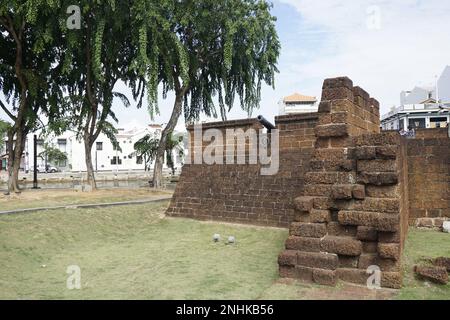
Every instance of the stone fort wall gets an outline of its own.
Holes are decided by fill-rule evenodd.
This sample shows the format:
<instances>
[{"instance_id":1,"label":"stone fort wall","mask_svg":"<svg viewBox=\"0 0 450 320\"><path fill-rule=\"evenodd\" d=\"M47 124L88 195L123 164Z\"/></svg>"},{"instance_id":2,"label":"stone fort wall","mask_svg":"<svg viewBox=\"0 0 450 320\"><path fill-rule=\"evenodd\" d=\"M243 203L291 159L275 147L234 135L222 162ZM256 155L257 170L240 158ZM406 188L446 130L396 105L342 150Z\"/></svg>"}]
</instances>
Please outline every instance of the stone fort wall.
<instances>
[{"instance_id":1,"label":"stone fort wall","mask_svg":"<svg viewBox=\"0 0 450 320\"><path fill-rule=\"evenodd\" d=\"M417 130L415 139L408 139L408 144L407 148L408 154L409 194L410 206L410 225L417 225L421 227L433 227L440 228L445 220L450 220L450 140L448 134L448 128L443 128L439 129L427 129Z\"/></svg>"},{"instance_id":2,"label":"stone fort wall","mask_svg":"<svg viewBox=\"0 0 450 320\"><path fill-rule=\"evenodd\" d=\"M240 164L188 164L184 166L167 214L171 216L285 227L289 227L289 236L278 259L280 276L333 285L339 280L365 284L369 275L365 272L369 266L377 265L381 271L381 283L383 287L398 288L402 285L401 257L408 225L418 217L448 216L448 160L449 150L448 137L417 131L417 139L407 140L396 132L380 132L379 103L361 88L354 86L350 79L344 77L324 80L321 102L317 113L276 117L275 123L279 133L279 172L271 176L260 175L261 165L247 162ZM228 129L263 129L256 119L241 120L203 124L202 130L215 129L225 134ZM203 150L194 148L194 127L187 127L191 138L190 161ZM235 153L237 146L225 139L222 144L227 148L223 158ZM429 170L421 171L423 164L429 165ZM265 138L260 131L257 140ZM439 201L429 202L430 197Z\"/></svg>"}]
</instances>

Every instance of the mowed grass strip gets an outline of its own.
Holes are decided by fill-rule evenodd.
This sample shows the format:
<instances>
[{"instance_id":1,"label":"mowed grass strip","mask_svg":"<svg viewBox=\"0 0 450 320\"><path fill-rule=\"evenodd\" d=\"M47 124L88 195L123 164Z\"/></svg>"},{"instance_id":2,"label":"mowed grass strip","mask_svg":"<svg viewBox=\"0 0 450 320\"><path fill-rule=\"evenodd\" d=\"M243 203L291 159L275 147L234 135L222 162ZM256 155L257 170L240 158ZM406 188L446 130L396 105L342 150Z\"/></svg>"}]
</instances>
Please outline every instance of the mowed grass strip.
<instances>
[{"instance_id":1,"label":"mowed grass strip","mask_svg":"<svg viewBox=\"0 0 450 320\"><path fill-rule=\"evenodd\" d=\"M148 188L137 188L135 189L99 189L92 192L79 192L69 189L39 190L25 190L21 193L8 195L0 194L0 211L5 211L19 209L47 207L89 204L108 203L152 199L165 196L171 196L172 192L164 190L158 191Z\"/></svg>"},{"instance_id":2,"label":"mowed grass strip","mask_svg":"<svg viewBox=\"0 0 450 320\"><path fill-rule=\"evenodd\" d=\"M256 299L278 278L277 257L287 236L287 230L202 222L185 219L164 218L163 214L167 206L167 202L160 203L109 208L83 209L70 209L0 217L0 299ZM65 284L69 275L65 272L70 264L81 267L81 290L68 290ZM227 245L224 240L230 235L236 236L236 245ZM216 232L222 235L222 241L214 244L212 237Z\"/></svg>"}]
</instances>

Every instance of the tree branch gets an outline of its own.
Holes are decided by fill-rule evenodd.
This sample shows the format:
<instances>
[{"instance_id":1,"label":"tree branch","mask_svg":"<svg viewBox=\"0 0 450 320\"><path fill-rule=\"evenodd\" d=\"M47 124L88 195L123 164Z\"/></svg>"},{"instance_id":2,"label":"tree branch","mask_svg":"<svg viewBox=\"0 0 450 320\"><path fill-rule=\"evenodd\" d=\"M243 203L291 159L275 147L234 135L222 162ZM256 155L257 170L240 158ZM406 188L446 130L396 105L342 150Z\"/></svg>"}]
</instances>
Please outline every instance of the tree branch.
<instances>
[{"instance_id":1,"label":"tree branch","mask_svg":"<svg viewBox=\"0 0 450 320\"><path fill-rule=\"evenodd\" d=\"M1 100L0 101L0 106L3 110L11 119L12 120L15 122L17 119L7 108Z\"/></svg>"}]
</instances>

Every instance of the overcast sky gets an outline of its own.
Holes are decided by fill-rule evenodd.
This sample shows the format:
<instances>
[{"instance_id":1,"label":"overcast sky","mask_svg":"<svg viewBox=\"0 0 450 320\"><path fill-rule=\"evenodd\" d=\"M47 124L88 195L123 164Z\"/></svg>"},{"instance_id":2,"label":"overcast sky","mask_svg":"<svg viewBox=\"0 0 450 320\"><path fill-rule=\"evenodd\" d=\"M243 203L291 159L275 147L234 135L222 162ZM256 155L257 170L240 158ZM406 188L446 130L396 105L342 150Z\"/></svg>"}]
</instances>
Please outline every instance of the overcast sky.
<instances>
[{"instance_id":1,"label":"overcast sky","mask_svg":"<svg viewBox=\"0 0 450 320\"><path fill-rule=\"evenodd\" d=\"M260 110L255 110L254 115L262 114L271 120L278 112L277 102L283 97L295 92L320 97L322 83L325 78L340 76L349 76L355 84L362 87L381 102L382 114L394 105L398 105L401 90L411 89L416 85L433 85L436 75L440 75L446 65L450 65L450 1L438 0L379 0L275 0L272 12L277 18L277 29L281 42L281 54L278 65L280 73L276 75L276 90L266 86L263 90ZM149 124L151 120L145 108L137 110L133 107L127 110L122 107L119 102L115 102L120 127ZM169 95L167 100L160 100L161 115L155 118L155 123L166 123L169 118L173 102L173 96ZM246 117L237 104L229 116L230 119ZM120 85L117 89L126 93L127 89ZM179 122L178 128L183 129L183 121Z\"/></svg>"}]
</instances>

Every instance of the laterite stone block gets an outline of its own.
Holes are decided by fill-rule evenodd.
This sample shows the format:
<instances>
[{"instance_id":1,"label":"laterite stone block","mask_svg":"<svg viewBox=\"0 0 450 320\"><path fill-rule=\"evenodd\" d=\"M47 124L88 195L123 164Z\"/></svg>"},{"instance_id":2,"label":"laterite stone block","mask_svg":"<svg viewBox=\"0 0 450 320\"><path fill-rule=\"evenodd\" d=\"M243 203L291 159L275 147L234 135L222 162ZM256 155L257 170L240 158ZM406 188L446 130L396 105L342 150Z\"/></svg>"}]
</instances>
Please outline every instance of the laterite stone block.
<instances>
[{"instance_id":1,"label":"laterite stone block","mask_svg":"<svg viewBox=\"0 0 450 320\"><path fill-rule=\"evenodd\" d=\"M336 270L338 266L338 257L336 254L320 253L298 252L297 255L297 265L307 267L313 268L317 268L331 270Z\"/></svg>"},{"instance_id":2,"label":"laterite stone block","mask_svg":"<svg viewBox=\"0 0 450 320\"><path fill-rule=\"evenodd\" d=\"M286 249L289 250L293 250L309 252L319 252L320 250L320 239L316 238L310 238L294 236L289 236L287 240L286 241Z\"/></svg>"},{"instance_id":3,"label":"laterite stone block","mask_svg":"<svg viewBox=\"0 0 450 320\"><path fill-rule=\"evenodd\" d=\"M297 263L297 251L291 250L285 250L279 255L278 260L278 264L281 266L295 266Z\"/></svg>"},{"instance_id":4,"label":"laterite stone block","mask_svg":"<svg viewBox=\"0 0 450 320\"><path fill-rule=\"evenodd\" d=\"M332 198L336 200L348 200L352 199L352 195L353 187L352 185L333 185L332 190Z\"/></svg>"},{"instance_id":5,"label":"laterite stone block","mask_svg":"<svg viewBox=\"0 0 450 320\"><path fill-rule=\"evenodd\" d=\"M348 125L344 124L327 124L329 125L324 125L316 126L315 131L315 133L316 137L320 138L331 137L339 137L348 136L349 134L349 129Z\"/></svg>"},{"instance_id":6,"label":"laterite stone block","mask_svg":"<svg viewBox=\"0 0 450 320\"><path fill-rule=\"evenodd\" d=\"M313 207L314 201L314 197L304 196L299 197L295 198L294 202L296 209L302 212L309 212Z\"/></svg>"},{"instance_id":7,"label":"laterite stone block","mask_svg":"<svg viewBox=\"0 0 450 320\"><path fill-rule=\"evenodd\" d=\"M361 241L355 240L353 238L347 237L325 236L321 241L321 247L322 251L331 253L335 253L340 255L351 256L357 256L361 254L362 250L362 245Z\"/></svg>"},{"instance_id":8,"label":"laterite stone block","mask_svg":"<svg viewBox=\"0 0 450 320\"><path fill-rule=\"evenodd\" d=\"M335 270L314 269L313 272L313 281L321 285L335 286L337 282L338 279L337 274Z\"/></svg>"},{"instance_id":9,"label":"laterite stone block","mask_svg":"<svg viewBox=\"0 0 450 320\"><path fill-rule=\"evenodd\" d=\"M378 246L378 252L380 256L380 257L388 259L398 260L400 256L400 246L399 244L391 243L379 243Z\"/></svg>"},{"instance_id":10,"label":"laterite stone block","mask_svg":"<svg viewBox=\"0 0 450 320\"><path fill-rule=\"evenodd\" d=\"M326 235L327 231L326 224L308 223L293 222L291 225L290 231L290 235L294 236L305 237L317 238L321 238Z\"/></svg>"}]
</instances>

